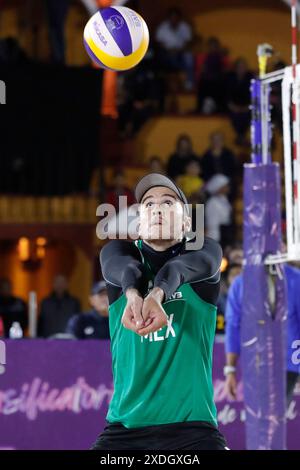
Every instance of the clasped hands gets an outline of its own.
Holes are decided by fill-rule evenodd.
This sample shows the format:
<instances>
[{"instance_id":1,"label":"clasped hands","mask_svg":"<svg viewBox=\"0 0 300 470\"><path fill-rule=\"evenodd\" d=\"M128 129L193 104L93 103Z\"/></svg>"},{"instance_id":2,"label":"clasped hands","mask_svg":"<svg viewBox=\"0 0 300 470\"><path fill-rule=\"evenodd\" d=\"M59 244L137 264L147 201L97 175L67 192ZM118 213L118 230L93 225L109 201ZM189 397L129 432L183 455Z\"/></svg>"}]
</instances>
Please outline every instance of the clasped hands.
<instances>
[{"instance_id":1,"label":"clasped hands","mask_svg":"<svg viewBox=\"0 0 300 470\"><path fill-rule=\"evenodd\" d=\"M157 331L168 324L168 318L166 313L162 306L162 302L164 297L164 291L158 287L154 287L144 299L138 291L138 290L131 288L126 291L127 304L126 304L121 321L122 325L126 328L133 331L141 336L144 336Z\"/></svg>"}]
</instances>

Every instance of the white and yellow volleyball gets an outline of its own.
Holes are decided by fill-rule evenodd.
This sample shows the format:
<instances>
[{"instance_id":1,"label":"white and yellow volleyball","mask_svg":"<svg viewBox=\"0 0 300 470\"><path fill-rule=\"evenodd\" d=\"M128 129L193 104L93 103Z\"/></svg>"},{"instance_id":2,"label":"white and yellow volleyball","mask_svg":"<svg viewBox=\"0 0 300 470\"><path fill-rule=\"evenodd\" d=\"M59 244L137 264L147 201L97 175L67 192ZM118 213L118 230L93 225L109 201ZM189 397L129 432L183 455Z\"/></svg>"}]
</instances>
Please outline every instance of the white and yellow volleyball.
<instances>
[{"instance_id":1,"label":"white and yellow volleyball","mask_svg":"<svg viewBox=\"0 0 300 470\"><path fill-rule=\"evenodd\" d=\"M130 69L138 64L143 58L147 51L149 43L149 33L147 25L141 16L130 8L119 6L114 6L97 11L89 20L84 29L84 44L87 52L92 60L103 68L118 71L122 71Z\"/></svg>"}]
</instances>

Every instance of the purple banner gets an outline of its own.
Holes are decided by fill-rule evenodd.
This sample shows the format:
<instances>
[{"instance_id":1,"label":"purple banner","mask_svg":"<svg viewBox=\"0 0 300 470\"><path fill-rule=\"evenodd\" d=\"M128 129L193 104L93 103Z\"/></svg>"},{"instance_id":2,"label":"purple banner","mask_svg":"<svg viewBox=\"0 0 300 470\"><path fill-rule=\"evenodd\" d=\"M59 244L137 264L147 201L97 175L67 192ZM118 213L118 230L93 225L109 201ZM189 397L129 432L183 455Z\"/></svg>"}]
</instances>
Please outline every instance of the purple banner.
<instances>
[{"instance_id":1,"label":"purple banner","mask_svg":"<svg viewBox=\"0 0 300 470\"><path fill-rule=\"evenodd\" d=\"M0 449L88 449L103 429L108 405L113 391L110 358L110 345L108 341L36 340L6 341L6 362L1 357L0 394ZM238 401L228 402L225 397L223 372L224 360L224 343L216 343L214 353L214 378L215 398L218 409L220 429L226 436L230 449L245 449L245 440L243 420L245 416L243 408L242 383L238 388ZM298 436L300 428L300 386L297 390L288 412L288 449L300 449Z\"/></svg>"}]
</instances>

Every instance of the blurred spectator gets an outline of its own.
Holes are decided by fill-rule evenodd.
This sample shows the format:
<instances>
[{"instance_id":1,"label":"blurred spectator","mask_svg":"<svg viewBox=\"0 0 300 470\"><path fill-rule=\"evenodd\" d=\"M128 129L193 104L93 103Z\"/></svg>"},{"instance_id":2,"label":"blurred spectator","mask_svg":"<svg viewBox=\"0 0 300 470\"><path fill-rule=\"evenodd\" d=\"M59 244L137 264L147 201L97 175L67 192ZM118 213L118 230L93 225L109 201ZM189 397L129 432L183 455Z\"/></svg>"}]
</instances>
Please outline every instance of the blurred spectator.
<instances>
[{"instance_id":1,"label":"blurred spectator","mask_svg":"<svg viewBox=\"0 0 300 470\"><path fill-rule=\"evenodd\" d=\"M231 265L232 264L237 264L241 266L243 265L243 249L241 245L237 243L236 244L227 246L224 252L224 256L228 259L228 263Z\"/></svg>"},{"instance_id":2,"label":"blurred spectator","mask_svg":"<svg viewBox=\"0 0 300 470\"><path fill-rule=\"evenodd\" d=\"M16 64L20 65L26 63L28 60L28 58L16 39L12 37L8 37L0 40L0 64Z\"/></svg>"},{"instance_id":3,"label":"blurred spectator","mask_svg":"<svg viewBox=\"0 0 300 470\"><path fill-rule=\"evenodd\" d=\"M70 4L70 0L44 0L46 8L48 22L49 32L49 39L51 51L51 60L56 63L61 64L65 64L65 38L64 29L68 11Z\"/></svg>"},{"instance_id":4,"label":"blurred spectator","mask_svg":"<svg viewBox=\"0 0 300 470\"><path fill-rule=\"evenodd\" d=\"M197 33L195 36L193 43L193 48L195 56L195 80L198 85L200 78L202 74L204 62L206 58L206 44L208 44L204 40L203 36Z\"/></svg>"},{"instance_id":5,"label":"blurred spectator","mask_svg":"<svg viewBox=\"0 0 300 470\"><path fill-rule=\"evenodd\" d=\"M200 162L196 160L190 160L186 165L184 174L177 177L176 182L182 190L188 199L190 203L199 203L201 198L201 192L203 185L203 181L201 177L201 169Z\"/></svg>"},{"instance_id":6,"label":"blurred spectator","mask_svg":"<svg viewBox=\"0 0 300 470\"><path fill-rule=\"evenodd\" d=\"M237 135L236 142L237 145L246 146L248 145L246 134L249 128L251 116L249 108L251 99L250 92L250 87L252 76L253 76L248 67L246 60L242 58L236 60L232 71L228 73L226 81L227 105L230 115L233 127Z\"/></svg>"},{"instance_id":7,"label":"blurred spectator","mask_svg":"<svg viewBox=\"0 0 300 470\"><path fill-rule=\"evenodd\" d=\"M225 99L224 84L224 76L227 58L224 49L222 49L219 39L212 37L207 40L206 51L202 56L202 65L200 62L200 57L198 57L198 73L199 77L198 86L198 111L207 114L211 114L214 112L219 112L224 110Z\"/></svg>"},{"instance_id":8,"label":"blurred spectator","mask_svg":"<svg viewBox=\"0 0 300 470\"><path fill-rule=\"evenodd\" d=\"M101 281L93 285L89 299L92 310L75 315L69 320L66 332L73 335L78 339L110 339L109 331L108 310L108 300L105 280Z\"/></svg>"},{"instance_id":9,"label":"blurred spectator","mask_svg":"<svg viewBox=\"0 0 300 470\"><path fill-rule=\"evenodd\" d=\"M38 336L44 337L48 337L56 334L65 332L66 327L69 320L74 314L81 311L80 303L78 299L70 295L68 291L68 283L66 277L60 274L54 278L53 287L53 292L46 298L42 300L40 314L38 322Z\"/></svg>"},{"instance_id":10,"label":"blurred spectator","mask_svg":"<svg viewBox=\"0 0 300 470\"><path fill-rule=\"evenodd\" d=\"M219 242L224 247L233 241L234 237L232 219L232 207L228 199L229 185L229 178L226 176L218 173L209 180L205 188L210 195L205 205L205 219L206 223L205 227L207 236L212 238Z\"/></svg>"},{"instance_id":11,"label":"blurred spectator","mask_svg":"<svg viewBox=\"0 0 300 470\"><path fill-rule=\"evenodd\" d=\"M162 67L170 71L184 71L186 74L185 88L188 90L192 89L194 85L194 62L192 53L188 49L193 37L192 27L183 19L181 11L176 8L171 8L168 13L167 19L158 26L155 37L160 47L159 52L159 57Z\"/></svg>"},{"instance_id":12,"label":"blurred spectator","mask_svg":"<svg viewBox=\"0 0 300 470\"><path fill-rule=\"evenodd\" d=\"M187 163L188 163L192 160L199 162L199 157L196 156L193 149L193 145L190 136L183 134L178 137L176 145L176 149L175 153L170 156L167 166L167 175L174 179L178 176L184 174Z\"/></svg>"},{"instance_id":13,"label":"blurred spectator","mask_svg":"<svg viewBox=\"0 0 300 470\"><path fill-rule=\"evenodd\" d=\"M27 328L28 324L27 307L24 301L20 298L13 296L12 289L12 285L10 279L0 279L0 319L2 322L2 327L4 330L4 336L8 337L10 328L13 322L18 322L20 325L23 331Z\"/></svg>"},{"instance_id":14,"label":"blurred spectator","mask_svg":"<svg viewBox=\"0 0 300 470\"><path fill-rule=\"evenodd\" d=\"M125 137L129 134L132 123L130 122L129 115L131 113L132 105L132 92L131 88L127 84L127 79L128 71L121 74L117 74L117 92L116 97L118 116L118 127L120 138Z\"/></svg>"},{"instance_id":15,"label":"blurred spectator","mask_svg":"<svg viewBox=\"0 0 300 470\"><path fill-rule=\"evenodd\" d=\"M152 156L149 160L149 172L154 173L166 174L165 165L163 161L162 161L160 157L156 156Z\"/></svg>"},{"instance_id":16,"label":"blurred spectator","mask_svg":"<svg viewBox=\"0 0 300 470\"><path fill-rule=\"evenodd\" d=\"M235 194L237 173L238 173L238 162L235 156L231 150L225 146L224 137L223 132L214 132L210 137L210 146L201 158L201 163L203 175L203 178L206 182L216 174L225 174L230 180L230 195L232 198Z\"/></svg>"},{"instance_id":17,"label":"blurred spectator","mask_svg":"<svg viewBox=\"0 0 300 470\"><path fill-rule=\"evenodd\" d=\"M156 113L159 107L160 97L160 92L159 83L155 74L152 68L152 61L145 59L134 71L131 82L129 85L133 92L133 99L131 113L132 126L131 135L133 135L140 130L142 126L146 123L148 119Z\"/></svg>"},{"instance_id":18,"label":"blurred spectator","mask_svg":"<svg viewBox=\"0 0 300 470\"><path fill-rule=\"evenodd\" d=\"M126 72L118 77L117 98L118 113L119 117L118 121L120 136L125 138L129 138L135 135L151 116L158 112L163 101L163 92L161 82L155 70L155 66L150 51L138 66L131 70Z\"/></svg>"},{"instance_id":19,"label":"blurred spectator","mask_svg":"<svg viewBox=\"0 0 300 470\"><path fill-rule=\"evenodd\" d=\"M125 173L121 170L117 170L114 174L113 179L113 186L107 193L106 198L106 202L113 205L116 209L118 213L119 209L119 196L127 196L127 205L130 206L136 202L133 193L126 185Z\"/></svg>"}]
</instances>

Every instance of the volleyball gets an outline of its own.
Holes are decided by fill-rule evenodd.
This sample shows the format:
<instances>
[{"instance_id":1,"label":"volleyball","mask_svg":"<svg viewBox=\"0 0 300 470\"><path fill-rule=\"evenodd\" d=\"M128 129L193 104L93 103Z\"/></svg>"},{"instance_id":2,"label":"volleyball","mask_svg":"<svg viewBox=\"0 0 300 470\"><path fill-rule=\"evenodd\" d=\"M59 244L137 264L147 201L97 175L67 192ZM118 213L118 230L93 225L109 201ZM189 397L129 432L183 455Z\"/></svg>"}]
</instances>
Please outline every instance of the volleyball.
<instances>
[{"instance_id":1,"label":"volleyball","mask_svg":"<svg viewBox=\"0 0 300 470\"><path fill-rule=\"evenodd\" d=\"M90 18L85 27L84 32L84 45L88 54L92 60L102 68L117 71L124 71L132 68L138 64L143 58L147 51L149 43L149 31L146 23L140 15L128 7L115 6L99 10Z\"/></svg>"}]
</instances>

